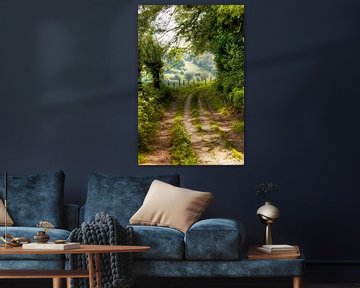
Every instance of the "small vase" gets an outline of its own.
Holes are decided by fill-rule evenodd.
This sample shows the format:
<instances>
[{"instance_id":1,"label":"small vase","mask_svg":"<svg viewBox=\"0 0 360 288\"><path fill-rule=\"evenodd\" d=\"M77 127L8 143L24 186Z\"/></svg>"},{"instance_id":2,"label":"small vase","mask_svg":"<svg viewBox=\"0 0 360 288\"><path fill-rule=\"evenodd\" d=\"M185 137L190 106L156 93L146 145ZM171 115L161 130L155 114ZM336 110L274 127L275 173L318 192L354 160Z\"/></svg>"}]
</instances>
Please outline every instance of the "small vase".
<instances>
[{"instance_id":1,"label":"small vase","mask_svg":"<svg viewBox=\"0 0 360 288\"><path fill-rule=\"evenodd\" d=\"M38 231L36 235L33 236L33 240L34 239L36 243L47 243L50 238L46 233L46 231Z\"/></svg>"}]
</instances>

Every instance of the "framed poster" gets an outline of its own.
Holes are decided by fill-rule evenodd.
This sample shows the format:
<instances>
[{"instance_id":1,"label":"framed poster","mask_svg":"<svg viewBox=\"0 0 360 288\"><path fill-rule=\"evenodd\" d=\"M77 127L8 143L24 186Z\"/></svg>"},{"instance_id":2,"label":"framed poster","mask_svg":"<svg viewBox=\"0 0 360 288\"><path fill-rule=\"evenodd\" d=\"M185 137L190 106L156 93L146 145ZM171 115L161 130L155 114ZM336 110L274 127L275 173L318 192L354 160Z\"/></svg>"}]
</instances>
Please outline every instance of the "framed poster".
<instances>
[{"instance_id":1,"label":"framed poster","mask_svg":"<svg viewBox=\"0 0 360 288\"><path fill-rule=\"evenodd\" d=\"M244 5L138 5L138 165L244 165L244 27Z\"/></svg>"}]
</instances>

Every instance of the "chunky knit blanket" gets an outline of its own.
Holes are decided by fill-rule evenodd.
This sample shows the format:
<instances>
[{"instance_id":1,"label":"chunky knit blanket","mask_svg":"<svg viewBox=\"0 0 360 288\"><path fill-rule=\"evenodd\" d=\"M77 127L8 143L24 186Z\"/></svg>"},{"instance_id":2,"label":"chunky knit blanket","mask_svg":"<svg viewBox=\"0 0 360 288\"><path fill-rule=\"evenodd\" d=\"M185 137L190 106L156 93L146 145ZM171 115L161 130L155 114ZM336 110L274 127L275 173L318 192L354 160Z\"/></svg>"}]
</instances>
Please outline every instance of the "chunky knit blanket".
<instances>
[{"instance_id":1,"label":"chunky knit blanket","mask_svg":"<svg viewBox=\"0 0 360 288\"><path fill-rule=\"evenodd\" d=\"M120 225L115 218L103 212L96 214L94 222L89 223L83 222L80 228L76 228L70 233L69 240L72 242L80 242L81 244L114 245L133 245L133 230L131 227L125 228ZM133 266L133 257L132 253L110 253L108 254L101 254L101 264L102 286L104 288L127 288L132 287L134 283ZM70 254L68 257L70 261L70 268L78 270L86 270L88 261L87 256L82 254ZM73 279L71 285L72 288L89 288L88 279Z\"/></svg>"}]
</instances>

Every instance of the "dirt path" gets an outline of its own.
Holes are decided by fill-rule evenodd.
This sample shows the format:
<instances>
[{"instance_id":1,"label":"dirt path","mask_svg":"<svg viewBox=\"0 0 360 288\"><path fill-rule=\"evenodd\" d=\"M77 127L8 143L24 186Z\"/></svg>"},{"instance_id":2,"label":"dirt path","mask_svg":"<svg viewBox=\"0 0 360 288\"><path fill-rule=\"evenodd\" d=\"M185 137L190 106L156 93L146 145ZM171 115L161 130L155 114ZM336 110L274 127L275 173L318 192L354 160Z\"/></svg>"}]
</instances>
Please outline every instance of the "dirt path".
<instances>
[{"instance_id":1,"label":"dirt path","mask_svg":"<svg viewBox=\"0 0 360 288\"><path fill-rule=\"evenodd\" d=\"M169 108L164 114L162 119L159 124L159 126L156 133L155 140L151 148L151 152L146 155L146 161L140 165L170 165L171 163L170 153L171 143L171 134L170 130L173 123L174 117L175 119L179 98L171 103Z\"/></svg>"},{"instance_id":2,"label":"dirt path","mask_svg":"<svg viewBox=\"0 0 360 288\"><path fill-rule=\"evenodd\" d=\"M234 147L237 151L244 151L243 144L243 139L239 137L238 133L234 132L231 126L236 117L232 116L225 116L212 110L206 102L202 103L201 96L198 100L198 106L199 116L197 118L192 115L191 107L192 95L187 95L185 102L183 96L177 97L170 105L168 109L164 114L162 119L159 123L154 140L151 148L151 152L145 155L145 161L140 165L172 165L170 152L172 143L171 128L174 122L179 105L184 105L183 123L190 138L192 148L199 160L199 165L243 165L244 161L235 157L232 151Z\"/></svg>"},{"instance_id":3,"label":"dirt path","mask_svg":"<svg viewBox=\"0 0 360 288\"><path fill-rule=\"evenodd\" d=\"M200 164L201 165L242 165L243 161L233 157L226 134L226 133L231 130L230 122L226 125L222 124L222 126L218 125L217 120L213 119L212 114L208 110L204 109L202 102L199 99L199 110L200 114L199 118L201 126L201 131L198 131L197 127L194 125L195 119L192 114L191 109L191 101L192 95L189 95L186 100L184 108L184 124L191 139L193 149L194 149L197 154ZM216 124L211 123L216 121Z\"/></svg>"}]
</instances>

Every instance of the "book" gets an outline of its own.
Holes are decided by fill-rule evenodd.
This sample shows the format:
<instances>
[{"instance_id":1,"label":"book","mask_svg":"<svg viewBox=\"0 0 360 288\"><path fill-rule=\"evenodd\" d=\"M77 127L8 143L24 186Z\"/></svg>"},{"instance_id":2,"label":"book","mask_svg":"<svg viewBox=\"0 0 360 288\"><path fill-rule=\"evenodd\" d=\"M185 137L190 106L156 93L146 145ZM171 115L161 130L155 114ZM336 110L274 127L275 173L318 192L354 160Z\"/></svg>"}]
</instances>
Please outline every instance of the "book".
<instances>
[{"instance_id":1,"label":"book","mask_svg":"<svg viewBox=\"0 0 360 288\"><path fill-rule=\"evenodd\" d=\"M294 246L282 244L280 245L264 245L257 247L257 249L258 251L270 254L279 254L284 253L289 254L293 253L294 254L298 254L299 252L299 250L297 246Z\"/></svg>"},{"instance_id":2,"label":"book","mask_svg":"<svg viewBox=\"0 0 360 288\"><path fill-rule=\"evenodd\" d=\"M31 243L23 244L22 247L23 249L34 250L62 250L79 249L80 247L80 243L71 242L69 243L63 243L59 244L53 243Z\"/></svg>"}]
</instances>

